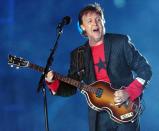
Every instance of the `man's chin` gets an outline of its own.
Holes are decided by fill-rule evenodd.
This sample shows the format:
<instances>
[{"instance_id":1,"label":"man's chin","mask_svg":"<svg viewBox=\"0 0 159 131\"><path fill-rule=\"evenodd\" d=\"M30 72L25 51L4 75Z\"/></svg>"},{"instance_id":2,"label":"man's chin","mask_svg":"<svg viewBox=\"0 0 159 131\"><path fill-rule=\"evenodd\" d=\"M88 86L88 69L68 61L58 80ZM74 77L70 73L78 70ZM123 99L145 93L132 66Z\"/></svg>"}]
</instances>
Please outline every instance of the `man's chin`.
<instances>
[{"instance_id":1,"label":"man's chin","mask_svg":"<svg viewBox=\"0 0 159 131\"><path fill-rule=\"evenodd\" d=\"M94 39L97 43L98 42L102 40L102 36L98 37L100 36L96 37L94 37Z\"/></svg>"}]
</instances>

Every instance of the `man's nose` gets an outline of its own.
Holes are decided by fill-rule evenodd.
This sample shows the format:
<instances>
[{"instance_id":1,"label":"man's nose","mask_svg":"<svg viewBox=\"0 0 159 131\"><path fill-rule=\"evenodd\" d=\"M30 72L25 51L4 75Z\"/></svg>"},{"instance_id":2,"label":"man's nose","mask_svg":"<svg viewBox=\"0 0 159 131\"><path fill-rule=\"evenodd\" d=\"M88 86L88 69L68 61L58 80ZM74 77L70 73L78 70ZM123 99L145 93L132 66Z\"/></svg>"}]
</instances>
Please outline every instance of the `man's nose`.
<instances>
[{"instance_id":1,"label":"man's nose","mask_svg":"<svg viewBox=\"0 0 159 131\"><path fill-rule=\"evenodd\" d=\"M93 24L92 22L93 25L97 25L98 21L97 20L93 20Z\"/></svg>"}]
</instances>

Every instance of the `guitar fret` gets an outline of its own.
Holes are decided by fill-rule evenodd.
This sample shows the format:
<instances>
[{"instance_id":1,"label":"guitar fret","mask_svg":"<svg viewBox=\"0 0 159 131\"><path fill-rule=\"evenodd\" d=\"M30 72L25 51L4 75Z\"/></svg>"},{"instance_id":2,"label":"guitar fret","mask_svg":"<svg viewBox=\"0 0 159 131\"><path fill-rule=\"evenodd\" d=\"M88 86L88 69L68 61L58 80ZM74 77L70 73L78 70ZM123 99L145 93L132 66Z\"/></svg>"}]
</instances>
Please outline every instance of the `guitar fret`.
<instances>
[{"instance_id":1,"label":"guitar fret","mask_svg":"<svg viewBox=\"0 0 159 131\"><path fill-rule=\"evenodd\" d=\"M93 93L96 93L96 89L95 89L88 85L83 85L83 89L86 91Z\"/></svg>"},{"instance_id":2,"label":"guitar fret","mask_svg":"<svg viewBox=\"0 0 159 131\"><path fill-rule=\"evenodd\" d=\"M74 86L80 89L81 91L82 89L93 93L96 93L96 90L93 90L91 87L80 82L67 77L61 75L55 72L54 73L54 78L62 81L69 84Z\"/></svg>"},{"instance_id":3,"label":"guitar fret","mask_svg":"<svg viewBox=\"0 0 159 131\"><path fill-rule=\"evenodd\" d=\"M66 83L73 85L77 87L79 84L79 82L75 80L73 80L70 78L63 76L59 75L58 73L54 72L54 75L55 79L58 79Z\"/></svg>"},{"instance_id":4,"label":"guitar fret","mask_svg":"<svg viewBox=\"0 0 159 131\"><path fill-rule=\"evenodd\" d=\"M38 71L43 73L44 72L44 68L31 63L29 63L29 67L34 69Z\"/></svg>"}]
</instances>

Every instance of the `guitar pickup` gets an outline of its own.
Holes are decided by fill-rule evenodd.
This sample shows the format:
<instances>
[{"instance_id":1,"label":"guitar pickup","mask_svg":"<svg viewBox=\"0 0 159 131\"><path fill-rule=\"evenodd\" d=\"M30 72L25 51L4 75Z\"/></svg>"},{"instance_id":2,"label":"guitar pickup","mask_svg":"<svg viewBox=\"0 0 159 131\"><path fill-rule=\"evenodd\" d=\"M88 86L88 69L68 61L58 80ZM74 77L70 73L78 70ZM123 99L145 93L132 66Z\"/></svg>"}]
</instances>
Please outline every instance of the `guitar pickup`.
<instances>
[{"instance_id":1,"label":"guitar pickup","mask_svg":"<svg viewBox=\"0 0 159 131\"><path fill-rule=\"evenodd\" d=\"M104 89L98 88L96 93L96 97L100 98L102 96L103 90Z\"/></svg>"}]
</instances>

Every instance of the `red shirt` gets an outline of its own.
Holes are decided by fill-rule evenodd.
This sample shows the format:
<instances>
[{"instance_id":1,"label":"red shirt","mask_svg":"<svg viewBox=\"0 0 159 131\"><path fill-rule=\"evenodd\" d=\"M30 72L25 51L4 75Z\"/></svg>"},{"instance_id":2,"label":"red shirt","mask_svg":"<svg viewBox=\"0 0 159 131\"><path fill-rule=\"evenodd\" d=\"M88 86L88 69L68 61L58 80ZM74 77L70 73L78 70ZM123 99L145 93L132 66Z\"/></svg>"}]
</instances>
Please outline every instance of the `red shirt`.
<instances>
[{"instance_id":1,"label":"red shirt","mask_svg":"<svg viewBox=\"0 0 159 131\"><path fill-rule=\"evenodd\" d=\"M101 44L96 46L92 46L91 48L93 60L95 72L96 78L98 80L102 80L106 82L110 83L110 80L107 73L106 66L107 66L106 64L106 60L104 50L104 45L103 43Z\"/></svg>"}]
</instances>

